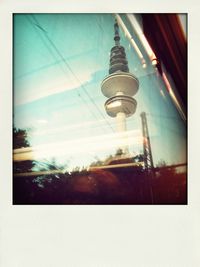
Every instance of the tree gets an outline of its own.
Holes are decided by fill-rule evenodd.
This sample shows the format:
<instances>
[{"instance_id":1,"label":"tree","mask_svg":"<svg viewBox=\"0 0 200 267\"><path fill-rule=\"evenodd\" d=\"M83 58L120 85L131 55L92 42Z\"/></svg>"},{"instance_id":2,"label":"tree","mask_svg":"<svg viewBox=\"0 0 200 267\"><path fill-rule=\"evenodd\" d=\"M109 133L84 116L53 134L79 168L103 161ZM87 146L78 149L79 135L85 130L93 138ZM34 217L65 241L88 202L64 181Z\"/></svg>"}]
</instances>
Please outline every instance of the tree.
<instances>
[{"instance_id":1,"label":"tree","mask_svg":"<svg viewBox=\"0 0 200 267\"><path fill-rule=\"evenodd\" d=\"M18 149L31 146L28 140L28 134L26 129L21 129L14 127L13 132L13 149ZM21 173L26 172L31 170L34 165L33 161L27 160L24 161L16 162L13 163L13 170L14 174L17 173Z\"/></svg>"},{"instance_id":2,"label":"tree","mask_svg":"<svg viewBox=\"0 0 200 267\"><path fill-rule=\"evenodd\" d=\"M30 145L29 140L28 142L28 137L27 130L23 129L18 129L15 127L14 126L13 133L13 148L16 149L24 147L29 147Z\"/></svg>"}]
</instances>

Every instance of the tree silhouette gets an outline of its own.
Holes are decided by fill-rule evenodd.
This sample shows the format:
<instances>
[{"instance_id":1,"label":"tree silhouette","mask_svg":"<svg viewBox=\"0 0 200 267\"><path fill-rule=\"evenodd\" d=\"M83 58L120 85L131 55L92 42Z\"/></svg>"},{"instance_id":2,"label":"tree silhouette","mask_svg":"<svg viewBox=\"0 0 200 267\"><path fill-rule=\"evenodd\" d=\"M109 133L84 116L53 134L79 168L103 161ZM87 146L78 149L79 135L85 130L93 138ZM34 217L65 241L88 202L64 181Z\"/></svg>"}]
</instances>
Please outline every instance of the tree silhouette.
<instances>
[{"instance_id":1,"label":"tree silhouette","mask_svg":"<svg viewBox=\"0 0 200 267\"><path fill-rule=\"evenodd\" d=\"M27 130L23 129L21 129L14 127L13 132L13 148L16 149L24 147L29 147L30 145L29 140L28 142L28 137Z\"/></svg>"},{"instance_id":2,"label":"tree silhouette","mask_svg":"<svg viewBox=\"0 0 200 267\"><path fill-rule=\"evenodd\" d=\"M26 129L21 129L14 127L13 132L13 149L18 149L28 147L30 146L30 144L28 140L28 134ZM16 173L21 173L31 171L32 167L34 166L34 162L29 160L24 160L26 161L14 162L13 163L13 172Z\"/></svg>"}]
</instances>

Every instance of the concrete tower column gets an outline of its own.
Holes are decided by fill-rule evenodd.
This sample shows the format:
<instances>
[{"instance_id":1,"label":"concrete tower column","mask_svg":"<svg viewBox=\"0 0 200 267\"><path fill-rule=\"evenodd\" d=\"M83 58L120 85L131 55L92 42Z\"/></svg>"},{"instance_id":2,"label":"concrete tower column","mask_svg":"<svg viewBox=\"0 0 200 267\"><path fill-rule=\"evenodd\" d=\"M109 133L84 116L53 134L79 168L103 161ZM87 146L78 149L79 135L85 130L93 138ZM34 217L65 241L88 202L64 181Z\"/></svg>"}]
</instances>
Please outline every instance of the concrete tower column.
<instances>
[{"instance_id":1,"label":"concrete tower column","mask_svg":"<svg viewBox=\"0 0 200 267\"><path fill-rule=\"evenodd\" d=\"M116 116L117 132L121 133L119 132L125 132L126 130L126 117L125 113L121 112L119 112L119 114L118 112Z\"/></svg>"},{"instance_id":2,"label":"concrete tower column","mask_svg":"<svg viewBox=\"0 0 200 267\"><path fill-rule=\"evenodd\" d=\"M122 143L119 147L122 151L124 155L128 155L128 145L126 131L126 118L132 116L136 110L137 102L132 96L136 94L138 90L139 86L139 81L134 75L129 72L128 64L124 47L120 45L119 26L116 20L114 25L115 35L114 37L115 45L111 50L110 57L109 75L102 80L101 88L102 92L108 99L105 103L105 108L108 115L112 117L116 118L116 131L121 134L120 139L121 137Z\"/></svg>"}]
</instances>

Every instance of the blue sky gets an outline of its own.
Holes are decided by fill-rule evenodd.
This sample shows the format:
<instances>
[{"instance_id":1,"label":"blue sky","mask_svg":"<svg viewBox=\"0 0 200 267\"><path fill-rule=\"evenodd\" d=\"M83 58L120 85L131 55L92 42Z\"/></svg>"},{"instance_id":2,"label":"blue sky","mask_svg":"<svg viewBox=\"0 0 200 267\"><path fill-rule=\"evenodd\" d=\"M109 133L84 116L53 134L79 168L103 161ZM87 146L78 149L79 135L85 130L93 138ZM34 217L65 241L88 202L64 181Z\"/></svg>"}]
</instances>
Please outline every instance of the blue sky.
<instances>
[{"instance_id":1,"label":"blue sky","mask_svg":"<svg viewBox=\"0 0 200 267\"><path fill-rule=\"evenodd\" d=\"M32 148L38 148L38 153L35 153L35 157L43 160L54 157L59 159L62 154L62 161L68 161L72 165L87 165L97 157L101 158L115 152L117 145L115 127L115 120L107 115L104 108L104 103L107 99L101 92L101 82L108 73L109 63L109 51L114 44L113 37L114 16L109 14L18 14L14 16L14 123L16 127L29 129L29 140ZM138 104L136 113L131 117L127 119L127 125L130 143L129 150L132 155L142 152L140 112L145 111L147 115L155 165L161 158L170 164L184 162L186 161L186 145L185 126L170 98L161 78L156 74L153 66L147 61L147 69L143 68L137 55L122 31L120 31L121 43L125 48L129 65L129 70L138 77L140 84L139 92L134 96ZM141 50L148 61L147 56L136 35L131 32ZM47 153L42 153L43 149ZM110 141L113 140L113 146Z\"/></svg>"}]
</instances>

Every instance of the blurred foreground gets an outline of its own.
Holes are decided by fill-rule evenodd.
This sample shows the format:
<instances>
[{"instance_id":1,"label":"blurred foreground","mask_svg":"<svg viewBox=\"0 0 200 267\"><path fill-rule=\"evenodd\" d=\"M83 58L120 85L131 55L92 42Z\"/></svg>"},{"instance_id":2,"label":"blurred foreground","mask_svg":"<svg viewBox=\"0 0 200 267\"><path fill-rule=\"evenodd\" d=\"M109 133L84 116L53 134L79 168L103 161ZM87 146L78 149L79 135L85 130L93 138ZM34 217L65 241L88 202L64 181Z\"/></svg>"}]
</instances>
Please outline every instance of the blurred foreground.
<instances>
[{"instance_id":1,"label":"blurred foreground","mask_svg":"<svg viewBox=\"0 0 200 267\"><path fill-rule=\"evenodd\" d=\"M185 167L177 168L166 166L157 168L153 171L145 171L141 166L121 168L120 167L103 169L94 167L89 170L75 171L71 173L64 173L50 174L38 176L20 177L18 174L13 180L13 204L187 204L187 180Z\"/></svg>"}]
</instances>

